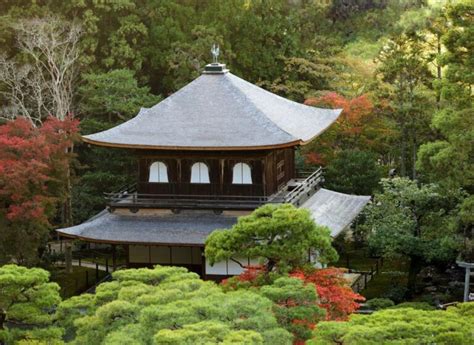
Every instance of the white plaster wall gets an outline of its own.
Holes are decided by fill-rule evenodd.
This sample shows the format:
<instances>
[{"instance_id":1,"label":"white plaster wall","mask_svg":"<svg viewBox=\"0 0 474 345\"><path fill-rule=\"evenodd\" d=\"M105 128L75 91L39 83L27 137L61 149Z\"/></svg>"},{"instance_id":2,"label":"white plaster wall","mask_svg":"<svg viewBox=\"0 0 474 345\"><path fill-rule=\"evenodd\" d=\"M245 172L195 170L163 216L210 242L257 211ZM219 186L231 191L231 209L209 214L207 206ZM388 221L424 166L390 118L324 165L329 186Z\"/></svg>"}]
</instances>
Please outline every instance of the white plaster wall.
<instances>
[{"instance_id":1,"label":"white plaster wall","mask_svg":"<svg viewBox=\"0 0 474 345\"><path fill-rule=\"evenodd\" d=\"M244 270L240 265L235 262L231 260L224 261L216 263L212 266L206 261L206 274L211 275L237 275L241 274ZM259 265L259 259L253 259L249 260L248 258L238 258L237 260L243 265L247 266L248 265Z\"/></svg>"},{"instance_id":2,"label":"white plaster wall","mask_svg":"<svg viewBox=\"0 0 474 345\"><path fill-rule=\"evenodd\" d=\"M235 262L231 260L228 260L228 269L227 274L230 275L238 275L244 271L244 270L240 265ZM243 265L248 265L248 258L236 258L236 262L237 261Z\"/></svg>"},{"instance_id":3,"label":"white plaster wall","mask_svg":"<svg viewBox=\"0 0 474 345\"><path fill-rule=\"evenodd\" d=\"M209 275L227 275L227 262L225 261L220 262L216 263L212 266L210 266L206 259L206 262L205 273Z\"/></svg>"}]
</instances>

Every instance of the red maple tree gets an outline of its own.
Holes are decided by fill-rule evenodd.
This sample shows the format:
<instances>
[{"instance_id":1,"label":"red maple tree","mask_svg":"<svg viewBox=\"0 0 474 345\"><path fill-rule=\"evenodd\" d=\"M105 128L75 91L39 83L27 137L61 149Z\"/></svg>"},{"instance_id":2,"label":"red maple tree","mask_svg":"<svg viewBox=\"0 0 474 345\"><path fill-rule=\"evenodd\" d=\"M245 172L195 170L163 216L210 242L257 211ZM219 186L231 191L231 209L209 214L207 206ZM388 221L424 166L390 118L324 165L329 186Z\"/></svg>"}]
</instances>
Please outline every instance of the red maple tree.
<instances>
[{"instance_id":1,"label":"red maple tree","mask_svg":"<svg viewBox=\"0 0 474 345\"><path fill-rule=\"evenodd\" d=\"M308 98L305 102L306 105L328 108L338 108L343 110L336 123L329 128L314 144L310 145L309 150L306 154L306 159L308 163L325 165L328 161L338 150L351 149L358 147L367 148L375 144L376 137L379 137L384 128L379 122L372 102L367 95L363 95L350 99L343 96L335 92L326 92L317 97Z\"/></svg>"},{"instance_id":2,"label":"red maple tree","mask_svg":"<svg viewBox=\"0 0 474 345\"><path fill-rule=\"evenodd\" d=\"M78 121L71 118L62 121L50 116L41 127L36 127L29 121L23 118L8 122L0 127L0 216L5 217L8 229L1 240L9 239L10 243L15 243L15 234L24 237L31 235L37 242L42 239L46 230L50 225L49 218L54 215L56 203L65 196L64 183L68 172L71 155L69 150L78 131ZM18 238L19 242L29 240L25 238ZM20 257L25 257L26 253L19 253Z\"/></svg>"},{"instance_id":3,"label":"red maple tree","mask_svg":"<svg viewBox=\"0 0 474 345\"><path fill-rule=\"evenodd\" d=\"M311 283L315 285L319 297L319 301L318 305L326 310L326 319L340 321L347 320L348 316L358 309L361 305L357 302L363 302L366 298L354 292L349 286L344 274L344 270L339 268L333 268L319 269L306 272L302 270L296 270L290 275L303 280L307 283Z\"/></svg>"},{"instance_id":4,"label":"red maple tree","mask_svg":"<svg viewBox=\"0 0 474 345\"><path fill-rule=\"evenodd\" d=\"M295 270L288 275L291 277L301 279L306 283L314 285L318 295L317 306L326 310L326 320L333 320L340 321L347 320L350 314L356 311L360 306L359 302L365 301L364 297L354 292L350 287L344 275L345 269L331 267L323 269L299 269ZM253 288L257 288L269 283L264 272L264 266L260 265L246 267L244 272L237 276L221 281L224 288L230 290ZM297 319L292 319L292 323L306 329L312 330L316 327L315 320ZM283 307L290 308L295 306L295 301L289 299L283 304L278 304ZM301 345L305 344L305 340L301 339L295 334L294 345Z\"/></svg>"}]
</instances>

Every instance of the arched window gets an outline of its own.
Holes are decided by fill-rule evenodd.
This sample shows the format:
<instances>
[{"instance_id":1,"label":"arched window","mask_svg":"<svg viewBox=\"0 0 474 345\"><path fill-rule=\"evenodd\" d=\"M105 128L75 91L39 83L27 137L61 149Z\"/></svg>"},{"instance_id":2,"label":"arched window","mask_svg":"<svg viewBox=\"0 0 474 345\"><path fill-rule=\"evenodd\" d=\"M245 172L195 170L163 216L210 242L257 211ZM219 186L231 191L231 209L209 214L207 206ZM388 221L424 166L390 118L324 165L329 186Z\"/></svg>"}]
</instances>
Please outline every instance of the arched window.
<instances>
[{"instance_id":1,"label":"arched window","mask_svg":"<svg viewBox=\"0 0 474 345\"><path fill-rule=\"evenodd\" d=\"M158 161L154 162L150 165L149 174L149 182L167 183L169 182L168 177L167 171L167 167L163 162Z\"/></svg>"},{"instance_id":2,"label":"arched window","mask_svg":"<svg viewBox=\"0 0 474 345\"><path fill-rule=\"evenodd\" d=\"M252 184L251 169L249 165L245 163L238 163L234 165L233 170L233 179L232 183L235 184Z\"/></svg>"},{"instance_id":3,"label":"arched window","mask_svg":"<svg viewBox=\"0 0 474 345\"><path fill-rule=\"evenodd\" d=\"M191 174L191 183L210 183L208 166L205 163L201 162L197 162L192 165Z\"/></svg>"}]
</instances>

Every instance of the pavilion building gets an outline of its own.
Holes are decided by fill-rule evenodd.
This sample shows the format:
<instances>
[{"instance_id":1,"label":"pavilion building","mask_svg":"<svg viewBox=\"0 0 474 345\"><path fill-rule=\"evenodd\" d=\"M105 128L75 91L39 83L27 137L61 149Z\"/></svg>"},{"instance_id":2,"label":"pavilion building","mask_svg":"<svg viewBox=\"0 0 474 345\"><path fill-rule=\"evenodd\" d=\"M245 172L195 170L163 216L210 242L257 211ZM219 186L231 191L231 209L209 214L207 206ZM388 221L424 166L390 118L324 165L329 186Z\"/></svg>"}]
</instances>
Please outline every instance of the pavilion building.
<instances>
[{"instance_id":1,"label":"pavilion building","mask_svg":"<svg viewBox=\"0 0 474 345\"><path fill-rule=\"evenodd\" d=\"M206 66L202 75L167 98L149 109L142 108L136 117L111 129L82 137L83 141L92 145L127 149L138 158L138 181L123 190L106 195L106 209L83 224L57 230L61 236L96 243L125 246L130 267L147 266L155 264L184 266L206 278L217 278L241 273L242 267L231 261L218 263L213 266L208 265L203 254L206 237L214 230L231 228L239 216L247 214L265 203L289 203L310 209L317 223L330 227L333 238L349 225L369 200L368 196L347 195L321 188L322 177L320 169L300 177L295 168L295 150L314 139L337 120L342 110L316 108L297 103L273 94L230 73L223 64L213 63ZM252 260L244 259L244 265Z\"/></svg>"}]
</instances>

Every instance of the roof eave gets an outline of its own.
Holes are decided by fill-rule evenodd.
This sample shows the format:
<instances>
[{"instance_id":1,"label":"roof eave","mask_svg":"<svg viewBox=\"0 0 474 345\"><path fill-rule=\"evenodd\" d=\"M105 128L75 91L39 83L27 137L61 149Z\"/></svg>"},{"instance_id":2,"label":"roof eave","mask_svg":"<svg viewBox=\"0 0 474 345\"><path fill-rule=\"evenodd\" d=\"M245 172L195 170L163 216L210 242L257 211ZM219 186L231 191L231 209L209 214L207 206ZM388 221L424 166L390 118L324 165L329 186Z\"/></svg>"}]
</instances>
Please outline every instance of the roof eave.
<instances>
[{"instance_id":1,"label":"roof eave","mask_svg":"<svg viewBox=\"0 0 474 345\"><path fill-rule=\"evenodd\" d=\"M159 245L168 246L172 245L172 246L195 247L204 247L204 243L183 243L161 242L139 242L129 241L109 240L99 239L82 236L70 234L64 232L60 229L55 230L59 235L67 238L76 239L88 242L107 244L115 244L122 245L126 244L129 245Z\"/></svg>"},{"instance_id":2,"label":"roof eave","mask_svg":"<svg viewBox=\"0 0 474 345\"><path fill-rule=\"evenodd\" d=\"M285 143L271 145L249 146L217 146L209 147L187 146L165 146L151 145L131 144L127 144L107 142L99 141L95 140L82 136L82 141L88 144L105 147L135 149L158 150L179 150L202 151L213 151L217 150L234 151L266 150L270 149L274 149L291 147L298 146L302 144L302 140L297 140Z\"/></svg>"},{"instance_id":3,"label":"roof eave","mask_svg":"<svg viewBox=\"0 0 474 345\"><path fill-rule=\"evenodd\" d=\"M338 112L337 116L334 119L334 120L327 124L327 126L323 128L318 132L310 138L306 140L300 140L300 145L304 146L305 145L309 144L311 142L317 137L321 135L323 133L333 124L338 120L343 110L344 109L337 108L336 109L332 109L334 112Z\"/></svg>"}]
</instances>

